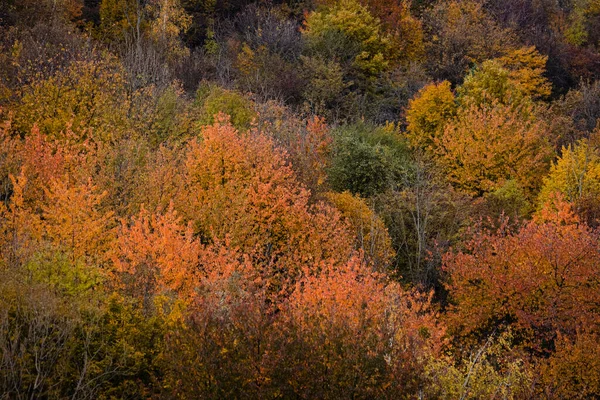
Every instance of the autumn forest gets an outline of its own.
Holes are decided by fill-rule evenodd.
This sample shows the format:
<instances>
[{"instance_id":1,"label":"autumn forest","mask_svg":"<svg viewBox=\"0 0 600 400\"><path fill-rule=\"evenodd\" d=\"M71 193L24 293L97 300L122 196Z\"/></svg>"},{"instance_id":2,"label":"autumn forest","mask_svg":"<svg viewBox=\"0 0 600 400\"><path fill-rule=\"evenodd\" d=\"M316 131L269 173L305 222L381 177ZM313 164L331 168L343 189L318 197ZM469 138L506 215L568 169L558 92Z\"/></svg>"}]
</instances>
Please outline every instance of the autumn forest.
<instances>
[{"instance_id":1,"label":"autumn forest","mask_svg":"<svg viewBox=\"0 0 600 400\"><path fill-rule=\"evenodd\" d=\"M0 399L600 399L600 0L0 0Z\"/></svg>"}]
</instances>

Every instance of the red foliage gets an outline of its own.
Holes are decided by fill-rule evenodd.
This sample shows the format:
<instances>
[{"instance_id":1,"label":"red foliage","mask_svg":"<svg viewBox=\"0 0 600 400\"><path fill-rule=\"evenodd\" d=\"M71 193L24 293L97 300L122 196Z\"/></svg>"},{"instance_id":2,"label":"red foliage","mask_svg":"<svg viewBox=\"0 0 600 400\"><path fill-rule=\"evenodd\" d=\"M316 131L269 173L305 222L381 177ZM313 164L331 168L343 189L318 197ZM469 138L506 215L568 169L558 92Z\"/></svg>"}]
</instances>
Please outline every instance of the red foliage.
<instances>
[{"instance_id":1,"label":"red foliage","mask_svg":"<svg viewBox=\"0 0 600 400\"><path fill-rule=\"evenodd\" d=\"M538 218L526 224L517 233L507 232L504 226L497 232L482 231L474 234L473 239L466 243L464 251L446 254L443 261L445 271L450 275L447 285L453 304L447 318L456 333L466 334L489 329L499 324L511 324L520 329L534 349L540 350L545 341L553 340L557 331L572 336L578 328L597 329L600 325L600 270L598 261L600 257L600 244L598 234L579 221L566 203L557 201L552 205L548 205Z\"/></svg>"}]
</instances>

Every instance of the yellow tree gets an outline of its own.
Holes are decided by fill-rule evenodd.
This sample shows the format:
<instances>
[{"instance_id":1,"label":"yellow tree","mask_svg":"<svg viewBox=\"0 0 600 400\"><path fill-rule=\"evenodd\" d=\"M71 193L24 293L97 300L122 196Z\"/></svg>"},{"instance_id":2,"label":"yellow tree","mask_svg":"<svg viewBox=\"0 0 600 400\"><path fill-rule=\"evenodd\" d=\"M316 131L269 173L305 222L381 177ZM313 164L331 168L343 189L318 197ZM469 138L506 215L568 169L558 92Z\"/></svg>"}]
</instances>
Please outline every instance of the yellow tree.
<instances>
[{"instance_id":1,"label":"yellow tree","mask_svg":"<svg viewBox=\"0 0 600 400\"><path fill-rule=\"evenodd\" d=\"M430 84L421 89L414 98L409 101L406 117L407 123L407 136L411 144L415 148L420 148L429 151L433 151L436 145L436 139L443 130L446 124L456 115L457 109L455 98L448 81Z\"/></svg>"},{"instance_id":2,"label":"yellow tree","mask_svg":"<svg viewBox=\"0 0 600 400\"><path fill-rule=\"evenodd\" d=\"M386 70L391 66L391 62L396 59L397 52L392 43L391 37L382 31L380 20L373 16L368 9L355 0L337 2L307 15L303 34L311 48L327 57L337 58L343 65L348 63L366 77L373 77Z\"/></svg>"},{"instance_id":3,"label":"yellow tree","mask_svg":"<svg viewBox=\"0 0 600 400\"><path fill-rule=\"evenodd\" d=\"M551 94L551 84L544 75L546 71L546 65L548 57L539 53L534 46L517 49L510 51L504 56L498 59L507 70L508 68L510 78L516 83L524 94L535 99L546 98Z\"/></svg>"},{"instance_id":4,"label":"yellow tree","mask_svg":"<svg viewBox=\"0 0 600 400\"><path fill-rule=\"evenodd\" d=\"M544 135L545 131L543 123L534 117L532 106L525 104L516 108L497 104L490 108L480 108L476 106L461 109L456 119L447 125L436 142L436 156L444 168L451 183L470 194L479 195L498 189L509 179L513 179L530 195L536 192L541 184L541 178L547 171L553 151Z\"/></svg>"},{"instance_id":5,"label":"yellow tree","mask_svg":"<svg viewBox=\"0 0 600 400\"><path fill-rule=\"evenodd\" d=\"M49 78L34 81L22 88L22 97L14 107L15 113L13 128L23 134L28 133L36 123L41 133L52 138L60 138L62 133L70 130L78 134L81 140L91 135L100 140L117 140L125 130L127 113L129 105L121 68L113 57L100 61L80 61L72 63L65 71L61 71Z\"/></svg>"},{"instance_id":6,"label":"yellow tree","mask_svg":"<svg viewBox=\"0 0 600 400\"><path fill-rule=\"evenodd\" d=\"M599 216L600 205L598 201L600 194L600 153L593 137L587 140L582 140L563 149L561 157L552 165L549 175L544 178L544 184L541 190L538 200L540 207L549 201L558 193L568 201L573 203L577 211L590 223L596 224Z\"/></svg>"},{"instance_id":7,"label":"yellow tree","mask_svg":"<svg viewBox=\"0 0 600 400\"><path fill-rule=\"evenodd\" d=\"M181 42L179 38L191 25L191 16L187 14L181 5L179 0L151 0L146 7L150 15L149 32L152 39L161 47L168 50L167 57L174 59L187 55L189 51Z\"/></svg>"},{"instance_id":8,"label":"yellow tree","mask_svg":"<svg viewBox=\"0 0 600 400\"><path fill-rule=\"evenodd\" d=\"M348 192L338 193L330 192L325 195L337 208L341 212L343 217L355 232L356 236L356 248L362 251L366 257L376 270L382 271L386 269L395 255L387 229L383 221L367 204L365 200Z\"/></svg>"}]
</instances>

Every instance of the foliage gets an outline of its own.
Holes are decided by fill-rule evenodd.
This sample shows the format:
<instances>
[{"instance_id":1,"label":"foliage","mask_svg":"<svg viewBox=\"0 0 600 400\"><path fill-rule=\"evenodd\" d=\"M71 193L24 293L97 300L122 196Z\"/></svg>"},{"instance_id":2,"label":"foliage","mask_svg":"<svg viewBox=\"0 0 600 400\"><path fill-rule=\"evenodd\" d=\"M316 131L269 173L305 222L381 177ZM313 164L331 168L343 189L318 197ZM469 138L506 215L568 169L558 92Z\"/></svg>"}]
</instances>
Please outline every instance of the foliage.
<instances>
[{"instance_id":1,"label":"foliage","mask_svg":"<svg viewBox=\"0 0 600 400\"><path fill-rule=\"evenodd\" d=\"M381 271L386 269L395 255L391 245L391 239L388 234L387 229L383 221L374 212L368 205L366 201L358 196L354 196L348 192L338 193L330 192L326 194L329 201L331 201L342 214L343 218L348 221L351 227L356 233L356 237L357 241L355 247L364 253L368 262L372 264L375 269Z\"/></svg>"},{"instance_id":2,"label":"foliage","mask_svg":"<svg viewBox=\"0 0 600 400\"><path fill-rule=\"evenodd\" d=\"M188 145L184 171L184 187L175 203L187 220L193 221L194 233L200 237L202 242L227 241L228 245L248 255L272 290L278 291L297 278L304 268L317 269L322 261L329 260L344 262L351 253L352 239L338 212L322 204L309 205L309 192L299 185L283 153L275 148L269 138L257 132L240 133L224 119L214 125L203 128L200 139L192 140Z\"/></svg>"},{"instance_id":3,"label":"foliage","mask_svg":"<svg viewBox=\"0 0 600 400\"><path fill-rule=\"evenodd\" d=\"M547 58L539 54L533 47L509 51L506 56L484 62L466 77L458 92L460 101L467 103L482 105L489 105L492 101L497 101L503 104L518 104L531 99L545 98L550 95L550 85L544 75Z\"/></svg>"},{"instance_id":4,"label":"foliage","mask_svg":"<svg viewBox=\"0 0 600 400\"><path fill-rule=\"evenodd\" d=\"M459 83L469 68L488 59L499 56L507 50L512 48L515 39L514 34L511 30L503 27L487 13L481 2L469 0L467 1L457 1L439 2L427 11L425 18L425 29L428 39L427 43L428 65L431 72L436 79L446 79L454 83Z\"/></svg>"},{"instance_id":5,"label":"foliage","mask_svg":"<svg viewBox=\"0 0 600 400\"><path fill-rule=\"evenodd\" d=\"M547 361L542 364L541 371L544 381L544 391L547 396L555 398L566 398L583 399L598 396L599 390L598 361L598 338L596 333L577 332L576 338L569 338L563 335L559 335L556 345L556 351Z\"/></svg>"},{"instance_id":6,"label":"foliage","mask_svg":"<svg viewBox=\"0 0 600 400\"><path fill-rule=\"evenodd\" d=\"M356 71L368 78L372 77L389 68L395 56L390 38L381 31L381 25L379 20L371 15L370 11L355 0L348 0L338 2L312 13L307 16L303 33L310 47L316 53L328 59L333 59L345 65L349 63Z\"/></svg>"},{"instance_id":7,"label":"foliage","mask_svg":"<svg viewBox=\"0 0 600 400\"><path fill-rule=\"evenodd\" d=\"M412 146L430 151L434 150L436 142L436 138L440 136L444 129L445 124L451 120L456 115L457 107L454 95L451 90L449 81L445 81L438 84L430 84L421 89L414 98L409 101L408 108L406 113L407 129L407 136Z\"/></svg>"},{"instance_id":8,"label":"foliage","mask_svg":"<svg viewBox=\"0 0 600 400\"><path fill-rule=\"evenodd\" d=\"M510 78L518 84L519 88L525 96L530 96L535 99L542 98L547 98L551 93L551 84L544 75L548 57L541 54L533 46L512 50L498 60L502 62L502 65L510 71Z\"/></svg>"},{"instance_id":9,"label":"foliage","mask_svg":"<svg viewBox=\"0 0 600 400\"><path fill-rule=\"evenodd\" d=\"M600 160L593 142L582 140L567 148L563 148L562 154L555 164L553 164L548 175L544 180L544 185L540 193L539 202L542 205L549 201L556 193L560 193L566 201L575 202L583 198L597 196L600 192Z\"/></svg>"},{"instance_id":10,"label":"foliage","mask_svg":"<svg viewBox=\"0 0 600 400\"><path fill-rule=\"evenodd\" d=\"M544 127L542 122L536 119L531 106L523 105L515 108L494 103L491 108L483 109L473 106L461 109L455 120L447 125L440 137L436 140L437 156L447 172L449 181L466 192L480 195L500 188L506 181L514 178L530 197L541 186L541 177L547 170L552 151L544 136Z\"/></svg>"},{"instance_id":11,"label":"foliage","mask_svg":"<svg viewBox=\"0 0 600 400\"><path fill-rule=\"evenodd\" d=\"M337 191L347 190L352 193L367 197L386 190L400 180L407 167L407 146L402 138L393 126L376 127L361 123L353 125L342 126L333 133L334 141L331 165L329 171L330 186Z\"/></svg>"},{"instance_id":12,"label":"foliage","mask_svg":"<svg viewBox=\"0 0 600 400\"><path fill-rule=\"evenodd\" d=\"M529 398L535 394L531 390L534 379L533 371L522 359L505 356L512 351L513 337L509 331L498 335L490 335L482 345L471 350L468 355L454 363L452 359L438 358L431 358L426 368L431 383L427 389L430 396L439 397L470 399L485 398L497 398L510 399Z\"/></svg>"},{"instance_id":13,"label":"foliage","mask_svg":"<svg viewBox=\"0 0 600 400\"><path fill-rule=\"evenodd\" d=\"M598 271L596 260L599 252L597 235L574 215L567 203L557 201L547 206L538 218L526 224L516 232L506 232L501 229L497 232L482 231L473 233L472 239L465 243L464 250L447 254L444 258L444 268L448 275L447 287L453 304L448 315L448 322L453 332L462 335L480 335L508 325L513 327L521 345L535 352L549 353L553 347L552 343L559 333L574 339L578 329L598 329L598 320L596 310L598 300L594 294Z\"/></svg>"},{"instance_id":14,"label":"foliage","mask_svg":"<svg viewBox=\"0 0 600 400\"><path fill-rule=\"evenodd\" d=\"M516 105L523 102L525 94L519 87L516 82L510 78L510 73L498 60L488 60L483 63L471 73L467 76L458 91L460 101L466 105L475 105L485 107L489 107L492 103L497 102L503 105Z\"/></svg>"},{"instance_id":15,"label":"foliage","mask_svg":"<svg viewBox=\"0 0 600 400\"><path fill-rule=\"evenodd\" d=\"M598 386L600 178L597 171L600 106L600 3L596 0L451 0L0 0L0 398L138 399L143 398L599 398Z\"/></svg>"},{"instance_id":16,"label":"foliage","mask_svg":"<svg viewBox=\"0 0 600 400\"><path fill-rule=\"evenodd\" d=\"M228 115L232 124L237 128L243 130L249 129L255 115L251 101L240 94L236 92L223 89L213 85L208 85L200 87L197 93L197 102L201 112L200 121L200 125L209 125L215 122L215 116L220 113Z\"/></svg>"},{"instance_id":17,"label":"foliage","mask_svg":"<svg viewBox=\"0 0 600 400\"><path fill-rule=\"evenodd\" d=\"M97 63L81 61L73 64L65 71L47 79L37 80L22 88L22 98L16 108L13 128L22 134L30 131L36 123L41 132L52 137L58 137L60 133L70 129L82 138L91 135L100 140L117 140L122 136L127 107L127 99L123 84L123 77L117 65L110 61Z\"/></svg>"}]
</instances>

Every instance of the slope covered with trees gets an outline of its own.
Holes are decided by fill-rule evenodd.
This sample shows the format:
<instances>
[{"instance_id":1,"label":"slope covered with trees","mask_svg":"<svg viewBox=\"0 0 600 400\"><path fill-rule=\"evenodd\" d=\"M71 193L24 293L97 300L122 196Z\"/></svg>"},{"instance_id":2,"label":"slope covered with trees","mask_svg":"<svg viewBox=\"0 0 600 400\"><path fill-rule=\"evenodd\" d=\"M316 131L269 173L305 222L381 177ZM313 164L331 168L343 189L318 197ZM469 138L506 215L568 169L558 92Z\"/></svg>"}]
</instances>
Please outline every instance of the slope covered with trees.
<instances>
[{"instance_id":1,"label":"slope covered with trees","mask_svg":"<svg viewBox=\"0 0 600 400\"><path fill-rule=\"evenodd\" d=\"M597 0L257 0L0 0L0 399L345 398L571 399L600 397L600 4Z\"/></svg>"}]
</instances>

